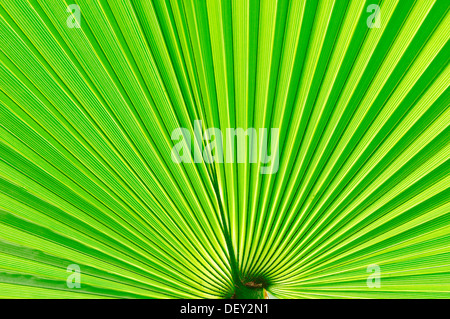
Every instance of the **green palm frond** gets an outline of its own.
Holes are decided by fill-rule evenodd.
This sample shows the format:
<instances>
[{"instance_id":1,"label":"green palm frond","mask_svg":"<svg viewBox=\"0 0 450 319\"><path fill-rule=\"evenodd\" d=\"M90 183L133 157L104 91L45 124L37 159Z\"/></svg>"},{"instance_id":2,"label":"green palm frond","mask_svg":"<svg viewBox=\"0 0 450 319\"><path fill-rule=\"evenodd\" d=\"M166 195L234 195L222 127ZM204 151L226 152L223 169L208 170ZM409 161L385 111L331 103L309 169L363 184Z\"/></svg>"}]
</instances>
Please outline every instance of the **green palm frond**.
<instances>
[{"instance_id":1,"label":"green palm frond","mask_svg":"<svg viewBox=\"0 0 450 319\"><path fill-rule=\"evenodd\" d=\"M70 27L70 2L55 0L2 0L0 10L0 298L219 298L264 297L264 289L277 298L450 298L450 125L449 1L383 1L159 0L73 1L82 10L78 27ZM278 141L270 132L267 141L272 154L278 150L279 162L272 174L261 174L264 163L194 160L208 145L199 134L210 128L279 129ZM191 137L190 162L176 164L171 157L175 129L186 128ZM67 281L69 264L81 267L81 288L69 288ZM380 27L368 27L371 3L380 5ZM372 265L381 270L381 285L372 288L367 282ZM224 151L236 158L246 151L224 139Z\"/></svg>"}]
</instances>

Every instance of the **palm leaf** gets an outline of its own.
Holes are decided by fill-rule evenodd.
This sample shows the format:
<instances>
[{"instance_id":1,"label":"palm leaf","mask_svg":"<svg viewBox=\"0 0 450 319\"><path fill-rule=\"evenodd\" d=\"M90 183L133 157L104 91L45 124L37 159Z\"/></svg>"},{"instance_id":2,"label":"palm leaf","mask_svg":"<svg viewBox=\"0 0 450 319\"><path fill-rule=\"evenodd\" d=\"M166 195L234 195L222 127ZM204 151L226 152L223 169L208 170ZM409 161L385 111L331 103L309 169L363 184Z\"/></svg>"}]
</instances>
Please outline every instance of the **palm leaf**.
<instances>
[{"instance_id":1,"label":"palm leaf","mask_svg":"<svg viewBox=\"0 0 450 319\"><path fill-rule=\"evenodd\" d=\"M278 298L450 298L450 205L449 124L450 120L449 7L447 1L375 1L380 7L380 27L368 28L368 1L282 1L257 0L75 1L81 10L80 28L69 28L67 2L54 0L23 1L5 0L0 4L0 298L195 298L264 297L262 287ZM260 174L263 163L198 163L193 160L206 146L195 127L199 121L206 128L279 129L279 137L270 152L279 151L279 166L274 174ZM191 162L176 164L171 160L172 132L181 126L191 132ZM66 281L71 263L81 268L81 288L69 288ZM381 286L373 289L367 283L371 264L381 268ZM234 159L244 150L223 140Z\"/></svg>"}]
</instances>

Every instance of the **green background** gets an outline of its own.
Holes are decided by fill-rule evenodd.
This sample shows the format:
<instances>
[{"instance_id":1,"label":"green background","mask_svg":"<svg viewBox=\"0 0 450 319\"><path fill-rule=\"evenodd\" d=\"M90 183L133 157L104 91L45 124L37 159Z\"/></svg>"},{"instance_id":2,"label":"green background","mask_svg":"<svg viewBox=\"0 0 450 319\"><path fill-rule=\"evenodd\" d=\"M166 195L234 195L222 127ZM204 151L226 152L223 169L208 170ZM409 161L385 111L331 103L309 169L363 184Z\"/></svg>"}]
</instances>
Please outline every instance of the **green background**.
<instances>
[{"instance_id":1,"label":"green background","mask_svg":"<svg viewBox=\"0 0 450 319\"><path fill-rule=\"evenodd\" d=\"M232 0L75 1L81 9L80 28L69 28L67 6L73 2L57 0L35 1L1 0L0 11L0 298L225 298L246 296L249 281L279 298L450 298L450 133L449 1L393 1L318 1ZM193 136L193 121L202 120L204 128L279 128L279 169L276 174L260 175L260 163L173 163L169 154L174 144L169 135L177 127L187 128ZM77 264L81 269L81 288L67 288L68 265ZM367 28L368 6L374 2L380 5L380 28ZM381 268L381 287L369 288L367 267L374 264Z\"/></svg>"}]
</instances>

